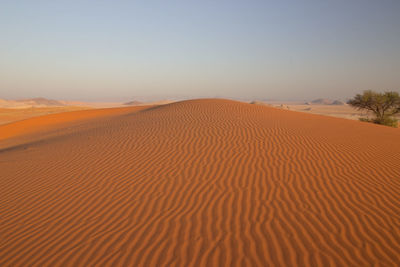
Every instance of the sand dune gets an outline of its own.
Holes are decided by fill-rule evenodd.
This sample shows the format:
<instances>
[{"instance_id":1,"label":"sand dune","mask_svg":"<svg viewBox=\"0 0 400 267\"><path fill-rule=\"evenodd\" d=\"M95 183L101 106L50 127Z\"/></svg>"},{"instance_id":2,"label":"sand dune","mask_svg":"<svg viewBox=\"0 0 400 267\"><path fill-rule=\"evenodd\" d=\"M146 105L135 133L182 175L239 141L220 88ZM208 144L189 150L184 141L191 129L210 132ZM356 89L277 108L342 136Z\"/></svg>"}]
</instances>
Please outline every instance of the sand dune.
<instances>
[{"instance_id":1,"label":"sand dune","mask_svg":"<svg viewBox=\"0 0 400 267\"><path fill-rule=\"evenodd\" d=\"M142 107L118 108L96 109L73 111L61 113L57 113L45 116L40 116L18 121L4 125L0 125L0 149L10 146L14 146L21 143L34 142L32 141L42 140L49 137L68 134L75 131L78 124L87 122L88 120L92 120L100 118L103 119L132 112L137 111L151 107L152 106L140 106Z\"/></svg>"},{"instance_id":2,"label":"sand dune","mask_svg":"<svg viewBox=\"0 0 400 267\"><path fill-rule=\"evenodd\" d=\"M400 130L371 124L225 100L210 99L183 101L157 107L134 107L96 111L81 111L45 116L1 126L0 177L0 266L306 266L399 266L400 259Z\"/></svg>"},{"instance_id":3,"label":"sand dune","mask_svg":"<svg viewBox=\"0 0 400 267\"><path fill-rule=\"evenodd\" d=\"M92 109L88 107L68 106L64 106L60 107L42 107L20 108L0 108L0 125L5 124L34 117L39 116L58 113L88 109Z\"/></svg>"},{"instance_id":4,"label":"sand dune","mask_svg":"<svg viewBox=\"0 0 400 267\"><path fill-rule=\"evenodd\" d=\"M11 123L17 121L44 115L72 111L92 109L114 108L118 107L135 106L150 106L167 104L175 101L168 100L149 102L145 102L132 101L124 104L119 102L90 102L68 101L63 101L49 100L42 98L33 98L35 99L15 100L4 100L0 99L0 125Z\"/></svg>"}]
</instances>

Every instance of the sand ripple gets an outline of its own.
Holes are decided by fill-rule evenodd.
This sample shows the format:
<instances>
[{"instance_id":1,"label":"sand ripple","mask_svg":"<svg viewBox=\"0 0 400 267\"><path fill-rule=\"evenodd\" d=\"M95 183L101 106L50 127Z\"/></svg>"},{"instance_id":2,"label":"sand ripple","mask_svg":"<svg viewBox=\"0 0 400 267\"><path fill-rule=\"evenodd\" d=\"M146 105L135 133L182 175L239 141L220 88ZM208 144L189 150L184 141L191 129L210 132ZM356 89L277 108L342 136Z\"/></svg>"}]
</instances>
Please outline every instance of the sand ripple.
<instances>
[{"instance_id":1,"label":"sand ripple","mask_svg":"<svg viewBox=\"0 0 400 267\"><path fill-rule=\"evenodd\" d=\"M71 128L60 128L51 135L21 139L13 145L13 135L32 125L46 123L46 116L20 122L14 130L12 124L0 127L8 148L0 151L0 266L303 266L398 266L400 262L400 130L347 120L300 113L225 100L210 99L178 102L158 107L125 108L121 113L113 111L113 116L106 116L101 112L92 119ZM58 125L71 120L71 114L55 114Z\"/></svg>"}]
</instances>

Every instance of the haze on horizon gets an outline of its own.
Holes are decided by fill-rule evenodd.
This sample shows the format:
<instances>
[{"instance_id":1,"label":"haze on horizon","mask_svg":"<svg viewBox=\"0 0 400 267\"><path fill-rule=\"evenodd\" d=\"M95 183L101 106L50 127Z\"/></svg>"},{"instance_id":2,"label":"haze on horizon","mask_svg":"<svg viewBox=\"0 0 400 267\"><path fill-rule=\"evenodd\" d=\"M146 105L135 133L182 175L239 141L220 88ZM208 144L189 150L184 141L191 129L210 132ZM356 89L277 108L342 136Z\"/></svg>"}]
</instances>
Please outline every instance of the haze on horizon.
<instances>
[{"instance_id":1,"label":"haze on horizon","mask_svg":"<svg viewBox=\"0 0 400 267\"><path fill-rule=\"evenodd\" d=\"M155 1L142 3L126 1L0 1L0 98L26 98L42 96L47 98L71 100L104 100L127 99L135 97L227 97L251 99L272 99L301 100L321 97L345 99L365 89L399 91L400 87L400 0L374 1L350 0L346 1L303 1L214 1Z\"/></svg>"}]
</instances>

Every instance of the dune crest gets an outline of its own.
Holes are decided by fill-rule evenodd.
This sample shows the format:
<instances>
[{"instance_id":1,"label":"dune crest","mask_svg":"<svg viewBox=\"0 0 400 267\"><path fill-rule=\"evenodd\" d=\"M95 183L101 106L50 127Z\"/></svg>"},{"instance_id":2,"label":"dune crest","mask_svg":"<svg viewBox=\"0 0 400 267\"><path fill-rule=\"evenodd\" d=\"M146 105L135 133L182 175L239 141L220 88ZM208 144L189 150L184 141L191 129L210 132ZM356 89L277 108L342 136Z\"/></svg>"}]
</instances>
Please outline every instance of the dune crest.
<instances>
[{"instance_id":1,"label":"dune crest","mask_svg":"<svg viewBox=\"0 0 400 267\"><path fill-rule=\"evenodd\" d=\"M226 100L204 99L185 101L139 110L133 107L101 113L71 129L58 126L57 135L42 142L27 142L24 147L10 145L11 149L0 151L0 266L51 266L64 264L72 266L366 266L376 264L393 267L399 263L400 239L400 130L354 121L296 112ZM74 114L57 114L60 124L68 124L68 115L75 119L89 111L78 111ZM27 119L26 125L38 123ZM3 143L13 135L7 136L3 137ZM46 116L32 119L47 120Z\"/></svg>"},{"instance_id":2,"label":"dune crest","mask_svg":"<svg viewBox=\"0 0 400 267\"><path fill-rule=\"evenodd\" d=\"M106 118L124 114L131 113L151 107L152 106L143 106L139 107L119 108L96 109L72 111L40 116L18 121L3 125L0 125L0 149L8 144L15 145L18 141L20 144L22 139L25 143L27 142L42 139L44 139L39 136L43 134L48 136L50 131L74 127L79 123L85 122L99 118L105 119ZM64 134L63 132L55 134Z\"/></svg>"}]
</instances>

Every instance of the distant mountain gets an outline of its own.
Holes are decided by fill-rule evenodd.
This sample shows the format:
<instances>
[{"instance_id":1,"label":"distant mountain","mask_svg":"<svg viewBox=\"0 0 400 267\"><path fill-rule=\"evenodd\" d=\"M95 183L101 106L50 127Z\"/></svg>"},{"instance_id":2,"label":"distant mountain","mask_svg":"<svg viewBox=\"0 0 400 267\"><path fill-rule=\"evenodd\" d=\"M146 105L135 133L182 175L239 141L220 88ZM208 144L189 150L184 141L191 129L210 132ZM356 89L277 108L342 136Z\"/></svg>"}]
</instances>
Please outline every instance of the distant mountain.
<instances>
[{"instance_id":1,"label":"distant mountain","mask_svg":"<svg viewBox=\"0 0 400 267\"><path fill-rule=\"evenodd\" d=\"M331 105L344 105L345 103L339 100L336 100L332 102Z\"/></svg>"},{"instance_id":2,"label":"distant mountain","mask_svg":"<svg viewBox=\"0 0 400 267\"><path fill-rule=\"evenodd\" d=\"M38 108L55 107L76 106L85 107L102 108L115 107L119 107L123 104L120 102L90 102L74 101L56 100L48 99L41 97L36 98L22 99L12 100L0 99L0 108L9 108L13 109L16 108L20 109L27 108L33 108L31 107ZM142 102L135 101L129 105L137 105Z\"/></svg>"},{"instance_id":3,"label":"distant mountain","mask_svg":"<svg viewBox=\"0 0 400 267\"><path fill-rule=\"evenodd\" d=\"M250 104L258 105L269 106L270 106L270 105L262 101L251 101Z\"/></svg>"},{"instance_id":4,"label":"distant mountain","mask_svg":"<svg viewBox=\"0 0 400 267\"><path fill-rule=\"evenodd\" d=\"M316 105L344 105L344 103L342 101L338 100L333 100L322 98L318 98L320 99L316 99L310 102L305 103L308 105L314 105L312 104Z\"/></svg>"},{"instance_id":5,"label":"distant mountain","mask_svg":"<svg viewBox=\"0 0 400 267\"><path fill-rule=\"evenodd\" d=\"M311 104L325 105L329 105L333 102L331 100L322 98L318 98L320 99L316 99L312 101L311 100Z\"/></svg>"},{"instance_id":6,"label":"distant mountain","mask_svg":"<svg viewBox=\"0 0 400 267\"><path fill-rule=\"evenodd\" d=\"M59 101L55 100L51 100L44 98L33 98L31 99L10 100L8 100L0 99L0 107L3 108L20 108L35 107L64 106L65 106L65 104Z\"/></svg>"},{"instance_id":7,"label":"distant mountain","mask_svg":"<svg viewBox=\"0 0 400 267\"><path fill-rule=\"evenodd\" d=\"M144 104L142 102L138 101L129 101L131 102L127 102L122 105L125 105L132 106Z\"/></svg>"},{"instance_id":8,"label":"distant mountain","mask_svg":"<svg viewBox=\"0 0 400 267\"><path fill-rule=\"evenodd\" d=\"M16 102L24 103L25 105L40 106L63 106L65 105L61 102L60 101L43 98L31 98L33 99L28 99L16 100Z\"/></svg>"}]
</instances>

